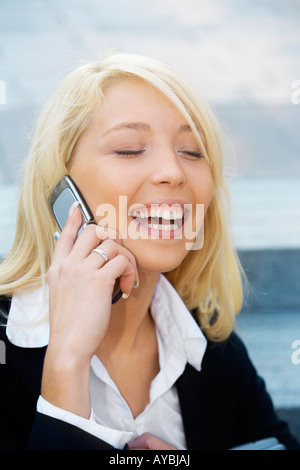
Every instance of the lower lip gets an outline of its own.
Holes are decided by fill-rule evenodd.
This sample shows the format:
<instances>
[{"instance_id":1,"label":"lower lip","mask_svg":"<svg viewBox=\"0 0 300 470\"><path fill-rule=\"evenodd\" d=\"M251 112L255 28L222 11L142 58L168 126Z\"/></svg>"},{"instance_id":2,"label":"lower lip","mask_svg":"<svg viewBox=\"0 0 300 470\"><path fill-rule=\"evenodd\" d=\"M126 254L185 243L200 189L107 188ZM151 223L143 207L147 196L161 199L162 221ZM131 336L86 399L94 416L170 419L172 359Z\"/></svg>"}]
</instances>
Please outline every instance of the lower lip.
<instances>
[{"instance_id":1,"label":"lower lip","mask_svg":"<svg viewBox=\"0 0 300 470\"><path fill-rule=\"evenodd\" d=\"M164 230L146 226L146 225L139 223L135 218L131 217L131 218L139 229L140 232L148 235L148 238L155 239L182 239L183 237L183 233L184 221L182 224L178 229Z\"/></svg>"}]
</instances>

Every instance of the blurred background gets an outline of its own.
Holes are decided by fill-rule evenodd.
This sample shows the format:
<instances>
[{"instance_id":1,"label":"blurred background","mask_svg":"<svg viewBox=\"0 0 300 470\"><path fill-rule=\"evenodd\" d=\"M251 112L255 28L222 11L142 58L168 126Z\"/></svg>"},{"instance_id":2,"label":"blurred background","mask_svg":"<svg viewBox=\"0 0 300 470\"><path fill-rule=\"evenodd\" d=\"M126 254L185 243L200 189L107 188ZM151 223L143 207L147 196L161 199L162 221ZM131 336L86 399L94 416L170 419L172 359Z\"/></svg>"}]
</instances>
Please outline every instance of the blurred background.
<instances>
[{"instance_id":1,"label":"blurred background","mask_svg":"<svg viewBox=\"0 0 300 470\"><path fill-rule=\"evenodd\" d=\"M250 288L238 320L239 331L259 372L264 378L279 414L287 418L300 439L300 356L292 346L300 337L300 40L300 0L116 0L0 0L0 257L4 257L12 243L15 227L17 185L19 181L20 169L28 150L30 132L40 109L54 88L67 73L82 63L103 56L109 51L141 53L161 60L189 78L207 99L217 116L227 138L224 142L226 175L232 196L232 215L234 236L242 263L248 277Z\"/></svg>"}]
</instances>

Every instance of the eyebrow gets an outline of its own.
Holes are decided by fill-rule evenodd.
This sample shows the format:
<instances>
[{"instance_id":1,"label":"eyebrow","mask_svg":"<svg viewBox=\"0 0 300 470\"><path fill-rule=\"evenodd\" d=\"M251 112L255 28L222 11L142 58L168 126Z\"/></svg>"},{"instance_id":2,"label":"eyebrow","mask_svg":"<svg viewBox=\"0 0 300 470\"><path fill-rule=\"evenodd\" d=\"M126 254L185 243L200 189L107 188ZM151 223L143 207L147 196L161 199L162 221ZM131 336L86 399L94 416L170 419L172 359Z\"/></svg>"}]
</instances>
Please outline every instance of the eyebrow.
<instances>
[{"instance_id":1,"label":"eyebrow","mask_svg":"<svg viewBox=\"0 0 300 470\"><path fill-rule=\"evenodd\" d=\"M190 126L191 125L186 124L182 124L179 129L179 132L193 132Z\"/></svg>"},{"instance_id":2,"label":"eyebrow","mask_svg":"<svg viewBox=\"0 0 300 470\"><path fill-rule=\"evenodd\" d=\"M125 129L130 129L138 131L149 131L151 130L150 125L147 124L142 122L123 122L107 130L103 135L104 136L105 136L113 132L119 131Z\"/></svg>"},{"instance_id":3,"label":"eyebrow","mask_svg":"<svg viewBox=\"0 0 300 470\"><path fill-rule=\"evenodd\" d=\"M103 137L110 134L110 133L118 131L125 129L129 129L139 131L151 131L151 127L149 124L142 122L123 122L107 130L103 135ZM179 128L179 132L192 132L192 131L191 127L187 124L181 124Z\"/></svg>"}]
</instances>

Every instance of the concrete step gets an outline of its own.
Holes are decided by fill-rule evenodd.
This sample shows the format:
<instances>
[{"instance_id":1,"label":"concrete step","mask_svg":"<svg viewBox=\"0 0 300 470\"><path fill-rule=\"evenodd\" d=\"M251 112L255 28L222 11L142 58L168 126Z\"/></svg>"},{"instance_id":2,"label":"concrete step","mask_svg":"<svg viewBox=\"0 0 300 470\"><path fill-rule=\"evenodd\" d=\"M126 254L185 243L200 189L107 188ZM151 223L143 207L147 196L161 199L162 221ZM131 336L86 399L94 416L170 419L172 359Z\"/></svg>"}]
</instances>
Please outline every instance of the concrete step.
<instances>
[{"instance_id":1,"label":"concrete step","mask_svg":"<svg viewBox=\"0 0 300 470\"><path fill-rule=\"evenodd\" d=\"M278 409L277 412L280 418L289 423L290 429L293 434L298 440L299 443L300 441L300 408L291 408L289 409Z\"/></svg>"},{"instance_id":2,"label":"concrete step","mask_svg":"<svg viewBox=\"0 0 300 470\"><path fill-rule=\"evenodd\" d=\"M242 250L238 250L239 258L246 275L247 280L245 283L245 296L243 308L246 311L252 310L269 311L295 310L300 312L300 291L299 287L300 271L300 247L293 249L263 249L259 250L255 249Z\"/></svg>"},{"instance_id":3,"label":"concrete step","mask_svg":"<svg viewBox=\"0 0 300 470\"><path fill-rule=\"evenodd\" d=\"M300 178L294 177L290 177L278 178L235 178L228 181L231 194L232 204L232 220L234 237L237 247L244 250L263 249L275 249L300 248Z\"/></svg>"},{"instance_id":4,"label":"concrete step","mask_svg":"<svg viewBox=\"0 0 300 470\"><path fill-rule=\"evenodd\" d=\"M300 408L300 363L298 359L300 356L297 352L300 346L296 347L300 342L300 311L291 311L285 310L271 311L262 310L258 311L244 311L239 314L237 318L238 333L246 345L250 356L258 372L265 380L267 389L272 397L275 407L279 409L296 408Z\"/></svg>"}]
</instances>

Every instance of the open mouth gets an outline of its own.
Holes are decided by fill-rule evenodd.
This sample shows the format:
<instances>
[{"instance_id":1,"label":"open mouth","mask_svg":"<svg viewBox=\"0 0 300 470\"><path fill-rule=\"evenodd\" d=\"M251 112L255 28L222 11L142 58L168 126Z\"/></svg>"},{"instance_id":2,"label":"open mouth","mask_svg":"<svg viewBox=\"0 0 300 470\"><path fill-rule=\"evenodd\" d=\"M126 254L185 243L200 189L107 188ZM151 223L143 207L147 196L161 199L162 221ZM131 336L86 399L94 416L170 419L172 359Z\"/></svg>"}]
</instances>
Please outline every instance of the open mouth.
<instances>
[{"instance_id":1,"label":"open mouth","mask_svg":"<svg viewBox=\"0 0 300 470\"><path fill-rule=\"evenodd\" d=\"M182 234L182 229L184 224L185 214L183 208L179 207L174 210L169 210L157 208L153 209L148 208L145 210L134 210L131 214L132 219L138 224L140 230L147 233L151 235L157 235L162 237L165 235L169 235L169 238L175 238L175 234L176 235Z\"/></svg>"}]
</instances>

